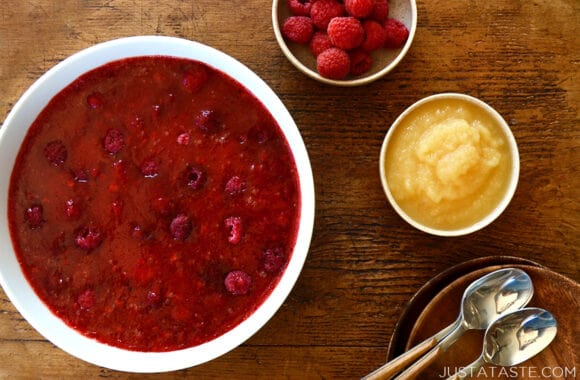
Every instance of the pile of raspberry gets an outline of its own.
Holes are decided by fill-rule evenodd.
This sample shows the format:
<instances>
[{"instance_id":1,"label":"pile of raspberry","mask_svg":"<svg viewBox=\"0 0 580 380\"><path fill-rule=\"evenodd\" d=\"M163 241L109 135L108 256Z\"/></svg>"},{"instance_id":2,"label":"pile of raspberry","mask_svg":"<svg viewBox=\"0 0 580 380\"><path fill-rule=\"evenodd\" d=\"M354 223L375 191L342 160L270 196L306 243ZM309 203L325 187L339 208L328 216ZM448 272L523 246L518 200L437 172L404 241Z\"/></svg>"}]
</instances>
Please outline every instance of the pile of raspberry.
<instances>
[{"instance_id":1,"label":"pile of raspberry","mask_svg":"<svg viewBox=\"0 0 580 380\"><path fill-rule=\"evenodd\" d=\"M389 5L388 0L286 0L291 14L284 22L282 28L282 34L287 41L307 45L316 58L318 73L324 77L337 80L343 79L349 75L356 76L363 74L371 68L372 64L371 52L382 48L393 49L403 47L409 35L407 27L401 22L389 16Z\"/></svg>"}]
</instances>

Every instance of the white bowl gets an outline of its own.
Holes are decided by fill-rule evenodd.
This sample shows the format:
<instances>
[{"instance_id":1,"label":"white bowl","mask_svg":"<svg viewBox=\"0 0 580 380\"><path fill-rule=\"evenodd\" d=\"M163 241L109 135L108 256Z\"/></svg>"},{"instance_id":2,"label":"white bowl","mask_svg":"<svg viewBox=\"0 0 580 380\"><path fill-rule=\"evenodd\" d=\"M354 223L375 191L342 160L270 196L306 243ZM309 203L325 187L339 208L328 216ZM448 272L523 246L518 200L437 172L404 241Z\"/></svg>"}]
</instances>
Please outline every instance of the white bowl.
<instances>
[{"instance_id":1,"label":"white bowl","mask_svg":"<svg viewBox=\"0 0 580 380\"><path fill-rule=\"evenodd\" d=\"M384 139L380 153L379 168L382 185L389 202L402 219L414 227L424 232L439 236L457 236L469 234L484 228L500 216L512 199L518 183L520 166L518 149L516 141L507 123L499 113L489 105L478 99L468 95L453 93L443 93L426 97L418 101L409 107L393 122ZM410 117L415 112L430 103L441 100L458 100L471 104L490 118L498 126L508 146L509 154L511 158L511 166L509 170L510 175L506 189L496 206L482 218L471 224L460 228L446 229L429 226L417 220L409 215L394 197L389 184L387 172L385 166L386 157L394 134L404 121Z\"/></svg>"},{"instance_id":2,"label":"white bowl","mask_svg":"<svg viewBox=\"0 0 580 380\"><path fill-rule=\"evenodd\" d=\"M291 15L286 0L273 0L272 11L272 22L276 39L284 55L299 71L311 78L323 83L337 86L350 87L369 84L381 78L390 72L400 63L411 47L415 35L417 24L417 8L415 0L389 0L389 16L403 22L409 31L409 36L403 47L396 49L380 49L372 53L373 61L373 67L366 73L359 76L349 76L341 80L330 79L322 76L316 70L316 59L308 46L287 42L282 35L281 28L286 18Z\"/></svg>"},{"instance_id":3,"label":"white bowl","mask_svg":"<svg viewBox=\"0 0 580 380\"><path fill-rule=\"evenodd\" d=\"M70 354L88 362L111 369L132 372L161 372L182 369L209 361L237 347L265 325L283 303L293 287L301 271L309 249L314 219L314 185L308 154L298 129L290 114L275 93L254 73L241 63L220 51L202 44L182 39L156 36L140 36L119 39L96 45L73 55L52 68L33 84L17 102L0 129L0 215L0 253L0 283L8 297L26 320L40 333L54 344ZM271 113L281 128L292 150L296 163L300 182L301 200L300 221L296 244L290 260L277 286L259 308L243 322L231 330L213 340L195 347L169 352L136 352L113 347L85 337L56 317L37 296L24 276L12 246L7 220L7 205L9 181L17 153L30 125L52 97L82 74L109 62L124 58L151 55L173 56L201 61L233 77L256 96Z\"/></svg>"}]
</instances>

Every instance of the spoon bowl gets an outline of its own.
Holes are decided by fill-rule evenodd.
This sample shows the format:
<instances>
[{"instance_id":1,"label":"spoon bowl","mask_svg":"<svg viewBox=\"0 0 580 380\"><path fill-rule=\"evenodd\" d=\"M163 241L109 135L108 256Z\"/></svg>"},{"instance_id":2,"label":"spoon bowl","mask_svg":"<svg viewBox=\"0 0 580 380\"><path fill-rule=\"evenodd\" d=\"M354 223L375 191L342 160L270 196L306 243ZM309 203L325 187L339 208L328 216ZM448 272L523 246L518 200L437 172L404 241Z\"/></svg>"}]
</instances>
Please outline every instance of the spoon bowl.
<instances>
[{"instance_id":1,"label":"spoon bowl","mask_svg":"<svg viewBox=\"0 0 580 380\"><path fill-rule=\"evenodd\" d=\"M532 358L549 346L556 336L557 330L557 321L551 313L541 308L524 308L505 315L493 322L487 329L485 334L482 353L478 359L447 379L457 380L471 377L485 364L504 367L518 365Z\"/></svg>"},{"instance_id":2,"label":"spoon bowl","mask_svg":"<svg viewBox=\"0 0 580 380\"><path fill-rule=\"evenodd\" d=\"M465 332L469 330L486 330L491 323L504 314L523 308L528 304L533 295L533 284L529 275L521 269L513 268L505 268L490 273L471 283L465 291L462 298L460 314L454 324L454 328L444 337L434 349L439 348L444 352Z\"/></svg>"},{"instance_id":3,"label":"spoon bowl","mask_svg":"<svg viewBox=\"0 0 580 380\"><path fill-rule=\"evenodd\" d=\"M507 315L492 323L486 332L484 343L484 358L488 363L501 366L513 366L524 362L541 352L552 342L556 335L557 331L557 322L553 315L547 311L539 308L526 308Z\"/></svg>"},{"instance_id":4,"label":"spoon bowl","mask_svg":"<svg viewBox=\"0 0 580 380\"><path fill-rule=\"evenodd\" d=\"M521 308L528 304L533 295L533 286L532 281L528 274L520 269L512 268L505 268L491 273L481 278L470 285L464 293L462 300L461 313L460 317L463 321L464 329L470 329L485 330L491 323L504 314Z\"/></svg>"}]
</instances>

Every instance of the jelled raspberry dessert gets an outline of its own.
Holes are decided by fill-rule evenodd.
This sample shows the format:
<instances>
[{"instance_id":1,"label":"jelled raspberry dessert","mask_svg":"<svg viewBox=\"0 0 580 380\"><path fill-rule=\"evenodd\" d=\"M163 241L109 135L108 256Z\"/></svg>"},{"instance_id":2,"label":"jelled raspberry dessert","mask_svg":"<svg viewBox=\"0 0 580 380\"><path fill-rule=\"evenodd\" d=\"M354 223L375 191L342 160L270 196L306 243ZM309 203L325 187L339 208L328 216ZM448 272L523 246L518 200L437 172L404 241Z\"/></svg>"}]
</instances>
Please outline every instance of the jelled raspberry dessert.
<instances>
[{"instance_id":1,"label":"jelled raspberry dessert","mask_svg":"<svg viewBox=\"0 0 580 380\"><path fill-rule=\"evenodd\" d=\"M272 116L252 94L232 78L200 62L176 58L153 56L125 59L108 64L83 75L53 98L29 129L16 161L9 189L9 223L14 247L25 275L39 296L58 317L85 335L114 346L137 351L169 351L198 345L220 336L243 321L260 306L279 281L295 245L300 213L299 181L295 161L283 133Z\"/></svg>"}]
</instances>

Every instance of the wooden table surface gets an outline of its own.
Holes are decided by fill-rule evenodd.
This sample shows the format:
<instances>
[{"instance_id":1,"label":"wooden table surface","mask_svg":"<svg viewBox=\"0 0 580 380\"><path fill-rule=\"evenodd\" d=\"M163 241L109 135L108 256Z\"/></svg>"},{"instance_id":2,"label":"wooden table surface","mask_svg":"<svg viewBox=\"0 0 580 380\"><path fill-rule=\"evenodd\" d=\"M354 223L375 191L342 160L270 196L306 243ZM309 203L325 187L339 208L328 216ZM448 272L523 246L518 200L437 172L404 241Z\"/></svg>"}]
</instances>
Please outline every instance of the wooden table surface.
<instances>
[{"instance_id":1,"label":"wooden table surface","mask_svg":"<svg viewBox=\"0 0 580 380\"><path fill-rule=\"evenodd\" d=\"M383 362L395 323L414 293L433 276L456 264L482 256L509 255L531 259L573 279L579 281L580 219L580 136L579 115L580 93L580 2L576 0L459 0L437 1L418 0L418 27L413 45L402 63L390 74L370 85L354 88L328 87L304 76L289 63L278 48L271 25L271 1L257 0L212 1L208 0L89 0L77 1L3 0L0 9L0 114L2 121L20 96L45 71L74 52L103 41L130 35L157 35L178 36L211 45L240 60L266 81L284 102L297 123L310 154L317 195L315 227L310 252L301 277L284 305L267 325L243 345L215 361L193 368L166 374L138 376L100 368L71 357L42 338L20 315L0 289L0 378L141 378L324 379L359 378ZM512 202L502 216L489 227L463 238L438 238L415 230L400 219L388 204L380 183L377 163L382 139L397 115L416 100L435 93L452 91L475 95L497 109L512 127L521 155L520 183Z\"/></svg>"}]
</instances>

